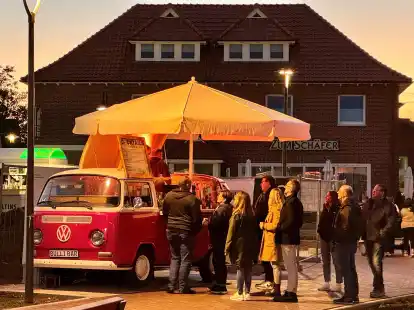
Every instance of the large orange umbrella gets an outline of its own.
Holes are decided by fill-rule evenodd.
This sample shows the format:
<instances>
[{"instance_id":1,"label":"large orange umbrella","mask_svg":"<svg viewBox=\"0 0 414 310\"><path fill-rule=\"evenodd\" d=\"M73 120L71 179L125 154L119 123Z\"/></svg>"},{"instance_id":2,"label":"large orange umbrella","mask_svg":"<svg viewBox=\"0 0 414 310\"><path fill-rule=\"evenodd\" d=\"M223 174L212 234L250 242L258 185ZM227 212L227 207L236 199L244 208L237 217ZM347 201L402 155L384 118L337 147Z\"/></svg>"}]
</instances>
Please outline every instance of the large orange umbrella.
<instances>
[{"instance_id":1,"label":"large orange umbrella","mask_svg":"<svg viewBox=\"0 0 414 310\"><path fill-rule=\"evenodd\" d=\"M73 133L78 134L97 135L95 134L108 135L128 134L144 136L148 139L157 140L163 143L166 138L190 140L189 166L191 176L193 169L193 142L194 136L201 135L204 140L253 141L271 141L276 137L282 141L310 140L310 125L300 120L241 98L198 83L193 78L188 83L119 104L114 105L102 111L98 111L76 118Z\"/></svg>"}]
</instances>

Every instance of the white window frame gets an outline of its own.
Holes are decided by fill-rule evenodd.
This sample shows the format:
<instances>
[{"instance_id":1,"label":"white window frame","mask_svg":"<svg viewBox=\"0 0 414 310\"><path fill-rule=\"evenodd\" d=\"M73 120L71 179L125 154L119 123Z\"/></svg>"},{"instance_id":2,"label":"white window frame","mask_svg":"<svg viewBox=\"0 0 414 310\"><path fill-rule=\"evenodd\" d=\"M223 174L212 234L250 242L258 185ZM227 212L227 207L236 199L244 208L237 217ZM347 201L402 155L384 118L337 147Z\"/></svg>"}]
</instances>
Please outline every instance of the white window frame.
<instances>
[{"instance_id":1,"label":"white window frame","mask_svg":"<svg viewBox=\"0 0 414 310\"><path fill-rule=\"evenodd\" d=\"M250 13L249 14L247 17L247 18L252 19L260 19L267 18L267 16L259 9L257 8L255 9ZM260 16L259 17L255 17L256 14Z\"/></svg>"},{"instance_id":2,"label":"white window frame","mask_svg":"<svg viewBox=\"0 0 414 310\"><path fill-rule=\"evenodd\" d=\"M156 190L154 186L151 182L143 180L125 179L123 183L124 183L123 187L122 204L123 205L122 209L121 209L123 213L132 213L143 212L147 212L150 210L159 210L157 201ZM140 208L126 207L124 206L125 202L125 198L126 194L130 194L127 191L127 187L128 183L144 183L148 185L150 189L151 192L151 196L153 204L151 207L144 207Z\"/></svg>"},{"instance_id":3,"label":"white window frame","mask_svg":"<svg viewBox=\"0 0 414 310\"><path fill-rule=\"evenodd\" d=\"M224 53L224 61L227 62L288 62L290 57L289 53L289 49L290 45L294 43L293 41L271 41L263 42L257 41L259 42L241 42L225 41L227 42L222 41L217 43L223 45ZM259 44L263 45L263 59L250 59L250 44ZM270 58L270 44L278 44L283 45L283 58ZM230 58L230 44L242 44L242 59L236 59Z\"/></svg>"},{"instance_id":4,"label":"white window frame","mask_svg":"<svg viewBox=\"0 0 414 310\"><path fill-rule=\"evenodd\" d=\"M264 56L264 52L265 48L263 44L251 43L249 45L249 57L250 59L259 60L263 60ZM252 49L252 45L253 46L257 45L255 46L261 46L262 48L262 57L260 58L251 58Z\"/></svg>"},{"instance_id":5,"label":"white window frame","mask_svg":"<svg viewBox=\"0 0 414 310\"><path fill-rule=\"evenodd\" d=\"M243 44L239 43L231 43L230 45L229 43L228 50L228 55L229 59L233 60L231 61L242 60L243 58ZM233 45L237 45L242 47L241 54L241 58L230 58L231 52L231 46Z\"/></svg>"},{"instance_id":6,"label":"white window frame","mask_svg":"<svg viewBox=\"0 0 414 310\"><path fill-rule=\"evenodd\" d=\"M180 57L185 60L191 60L195 59L196 52L196 48L195 44L191 43L182 43L180 47L181 47L180 53L181 53ZM192 58L183 58L183 51L184 45L192 45L194 48L194 53Z\"/></svg>"},{"instance_id":7,"label":"white window frame","mask_svg":"<svg viewBox=\"0 0 414 310\"><path fill-rule=\"evenodd\" d=\"M358 94L348 94L344 95L338 95L337 116L337 125L340 126L366 126L366 95ZM362 97L363 99L363 121L361 122L352 122L342 121L340 120L341 104L341 97L357 97L355 96Z\"/></svg>"},{"instance_id":8,"label":"white window frame","mask_svg":"<svg viewBox=\"0 0 414 310\"><path fill-rule=\"evenodd\" d=\"M282 97L284 100L284 95L282 94L267 94L265 97L265 104L267 108L268 106L268 101L269 97ZM293 110L294 106L293 101L294 100L293 95L288 95L290 104L290 111L291 113L287 115L293 116L294 115ZM289 107L288 110L289 112Z\"/></svg>"},{"instance_id":9,"label":"white window frame","mask_svg":"<svg viewBox=\"0 0 414 310\"><path fill-rule=\"evenodd\" d=\"M372 175L371 168L371 164L343 163L332 163L332 167L336 169L341 168L367 168L367 196L371 198L371 189L372 183L371 179ZM325 163L288 163L287 166L295 168L296 167L302 167L303 171L302 175L305 175L306 167L318 167L323 168L325 165ZM281 163L251 163L251 168L256 167L271 167L272 171L274 167L276 168L280 168L282 167ZM238 177L245 177L245 174L242 173L244 168L246 168L246 163L238 163ZM252 171L250 171L250 175L254 176L252 175Z\"/></svg>"},{"instance_id":10,"label":"white window frame","mask_svg":"<svg viewBox=\"0 0 414 310\"><path fill-rule=\"evenodd\" d=\"M135 60L142 62L146 61L155 62L171 62L175 61L184 62L199 62L201 54L201 45L207 43L204 41L130 41L131 44L135 45ZM154 58L141 58L141 44L154 44ZM174 44L174 58L161 58L161 44ZM194 58L182 58L182 44L193 44L195 48Z\"/></svg>"},{"instance_id":11,"label":"white window frame","mask_svg":"<svg viewBox=\"0 0 414 310\"><path fill-rule=\"evenodd\" d=\"M216 177L220 177L221 175L221 165L223 162L223 160L204 160L200 159L202 160L194 160L194 164L212 164L213 166L213 176ZM173 173L174 171L174 165L177 164L188 164L188 160L186 159L168 159L168 164L170 172Z\"/></svg>"}]
</instances>

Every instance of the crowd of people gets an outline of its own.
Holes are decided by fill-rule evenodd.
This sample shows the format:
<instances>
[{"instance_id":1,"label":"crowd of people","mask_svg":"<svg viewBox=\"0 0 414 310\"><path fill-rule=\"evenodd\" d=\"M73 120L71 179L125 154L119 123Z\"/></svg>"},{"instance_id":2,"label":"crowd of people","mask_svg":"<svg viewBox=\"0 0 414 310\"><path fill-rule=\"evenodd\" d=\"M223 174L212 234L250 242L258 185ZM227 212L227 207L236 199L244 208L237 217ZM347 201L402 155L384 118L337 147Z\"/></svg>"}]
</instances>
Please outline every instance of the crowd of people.
<instances>
[{"instance_id":1,"label":"crowd of people","mask_svg":"<svg viewBox=\"0 0 414 310\"><path fill-rule=\"evenodd\" d=\"M290 180L284 187L277 187L272 176L264 176L261 181L261 193L253 204L249 195L242 191L234 195L229 191L222 191L218 197L218 206L211 217L203 221L200 209L201 202L191 192L191 181L187 178L180 182L179 187L166 195L163 205L163 214L168 218L167 227L167 237L170 243L171 259L168 293L172 293L195 294L189 285L188 279L191 267L191 255L196 234L201 230L203 225L208 226L211 241L215 274L215 282L209 291L214 294L227 294L227 265L232 264L237 268L236 282L237 290L229 299L237 301L251 300L252 270L254 263L261 263L265 276L265 280L255 285L258 290L271 297L273 302L297 302L298 274L297 254L300 243L300 232L303 222L303 207L298 195L300 191L300 183L295 179ZM365 240L368 262L373 274L373 290L370 294L371 298L385 297L383 274L384 242L391 232L397 217L397 211L392 202L388 200L385 185L375 185L371 197L360 207L353 198L353 189L348 185L342 185L338 191L328 191L319 223L318 230L320 237L324 279L326 283L318 290L339 292L343 296L334 300L335 304L354 304L359 302L359 287L355 259L358 243L361 237ZM403 209L400 213L407 219L402 227L406 230L407 240L414 240L414 215L412 207ZM282 261L287 273L287 287L284 293L281 292L281 267ZM336 285L331 288L331 257L334 265Z\"/></svg>"}]
</instances>

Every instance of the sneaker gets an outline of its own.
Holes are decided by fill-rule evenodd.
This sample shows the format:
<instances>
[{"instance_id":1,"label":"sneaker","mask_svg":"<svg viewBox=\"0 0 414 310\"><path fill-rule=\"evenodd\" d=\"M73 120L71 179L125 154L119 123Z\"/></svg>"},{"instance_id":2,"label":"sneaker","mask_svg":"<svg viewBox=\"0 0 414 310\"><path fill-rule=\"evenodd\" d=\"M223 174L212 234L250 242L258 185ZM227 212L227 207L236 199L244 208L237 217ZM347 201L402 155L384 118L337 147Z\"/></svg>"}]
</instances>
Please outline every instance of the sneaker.
<instances>
[{"instance_id":1,"label":"sneaker","mask_svg":"<svg viewBox=\"0 0 414 310\"><path fill-rule=\"evenodd\" d=\"M251 296L250 293L244 293L243 299L244 301L248 301L251 300Z\"/></svg>"},{"instance_id":2,"label":"sneaker","mask_svg":"<svg viewBox=\"0 0 414 310\"><path fill-rule=\"evenodd\" d=\"M237 301L243 301L244 299L244 298L243 294L240 294L237 292L231 296L230 299L230 300Z\"/></svg>"},{"instance_id":3,"label":"sneaker","mask_svg":"<svg viewBox=\"0 0 414 310\"><path fill-rule=\"evenodd\" d=\"M329 282L326 282L324 285L319 288L318 287L318 291L327 292L331 291L330 284Z\"/></svg>"},{"instance_id":4,"label":"sneaker","mask_svg":"<svg viewBox=\"0 0 414 310\"><path fill-rule=\"evenodd\" d=\"M213 295L214 294L220 295L227 294L227 290L225 286L215 285L210 289L210 291Z\"/></svg>"},{"instance_id":5,"label":"sneaker","mask_svg":"<svg viewBox=\"0 0 414 310\"><path fill-rule=\"evenodd\" d=\"M342 284L338 283L337 283L335 287L336 288L332 288L331 291L337 293L341 293L343 292L342 288Z\"/></svg>"},{"instance_id":6,"label":"sneaker","mask_svg":"<svg viewBox=\"0 0 414 310\"><path fill-rule=\"evenodd\" d=\"M186 289L179 292L181 294L196 294L196 291L189 288L190 289Z\"/></svg>"},{"instance_id":7,"label":"sneaker","mask_svg":"<svg viewBox=\"0 0 414 310\"><path fill-rule=\"evenodd\" d=\"M384 298L386 297L385 292L381 291L375 291L375 290L370 293L370 298Z\"/></svg>"},{"instance_id":8,"label":"sneaker","mask_svg":"<svg viewBox=\"0 0 414 310\"><path fill-rule=\"evenodd\" d=\"M268 281L264 281L260 283L259 282L256 286L255 285L256 289L264 291L269 291L273 289L274 285L272 282Z\"/></svg>"}]
</instances>

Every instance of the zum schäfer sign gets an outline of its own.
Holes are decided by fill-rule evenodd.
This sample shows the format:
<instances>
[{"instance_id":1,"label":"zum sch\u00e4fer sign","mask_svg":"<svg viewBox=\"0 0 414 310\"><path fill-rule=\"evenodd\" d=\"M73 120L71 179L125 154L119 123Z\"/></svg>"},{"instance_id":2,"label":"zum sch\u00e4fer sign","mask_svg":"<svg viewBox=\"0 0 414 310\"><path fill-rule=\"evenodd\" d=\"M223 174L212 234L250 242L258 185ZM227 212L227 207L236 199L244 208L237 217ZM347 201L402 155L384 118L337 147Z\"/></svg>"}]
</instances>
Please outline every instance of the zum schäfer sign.
<instances>
[{"instance_id":1,"label":"zum sch\u00e4fer sign","mask_svg":"<svg viewBox=\"0 0 414 310\"><path fill-rule=\"evenodd\" d=\"M339 151L339 141L329 141L317 139L305 141L291 141L287 142L287 151ZM276 139L271 144L270 150L282 150L282 142Z\"/></svg>"}]
</instances>

